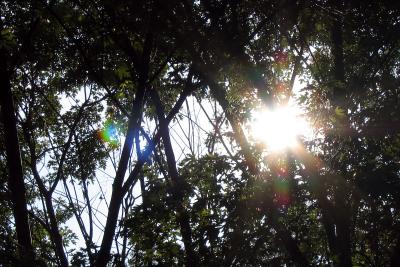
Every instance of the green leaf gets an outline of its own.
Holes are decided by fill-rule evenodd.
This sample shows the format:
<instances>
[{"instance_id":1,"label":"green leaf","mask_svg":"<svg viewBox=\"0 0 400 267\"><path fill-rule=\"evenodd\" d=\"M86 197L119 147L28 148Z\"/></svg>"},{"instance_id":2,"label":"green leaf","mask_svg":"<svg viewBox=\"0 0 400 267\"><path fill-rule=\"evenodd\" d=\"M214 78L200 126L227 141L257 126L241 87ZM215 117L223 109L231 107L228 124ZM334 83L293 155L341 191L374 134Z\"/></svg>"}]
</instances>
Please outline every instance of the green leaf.
<instances>
[{"instance_id":1,"label":"green leaf","mask_svg":"<svg viewBox=\"0 0 400 267\"><path fill-rule=\"evenodd\" d=\"M119 79L124 80L122 79L130 78L130 72L128 67L124 65L122 65L117 68L115 72Z\"/></svg>"},{"instance_id":2,"label":"green leaf","mask_svg":"<svg viewBox=\"0 0 400 267\"><path fill-rule=\"evenodd\" d=\"M0 36L1 36L0 43L0 48L4 48L8 49L16 45L16 41L15 36L10 28L6 28L2 30Z\"/></svg>"},{"instance_id":3,"label":"green leaf","mask_svg":"<svg viewBox=\"0 0 400 267\"><path fill-rule=\"evenodd\" d=\"M345 112L341 107L337 106L335 109L335 113L337 117L342 118L345 116Z\"/></svg>"}]
</instances>

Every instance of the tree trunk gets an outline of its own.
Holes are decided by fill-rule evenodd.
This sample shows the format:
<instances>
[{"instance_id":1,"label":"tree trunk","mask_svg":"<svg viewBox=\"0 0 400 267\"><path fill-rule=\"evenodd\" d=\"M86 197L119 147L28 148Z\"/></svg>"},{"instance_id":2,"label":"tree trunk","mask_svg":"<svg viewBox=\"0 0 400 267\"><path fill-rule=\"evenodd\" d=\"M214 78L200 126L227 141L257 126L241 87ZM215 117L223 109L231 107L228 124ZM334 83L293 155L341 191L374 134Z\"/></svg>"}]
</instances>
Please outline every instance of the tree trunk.
<instances>
[{"instance_id":1,"label":"tree trunk","mask_svg":"<svg viewBox=\"0 0 400 267\"><path fill-rule=\"evenodd\" d=\"M54 209L50 194L46 193L44 196L48 215L49 215L51 234L51 238L52 238L55 245L56 253L60 261L60 266L63 267L67 267L68 265L68 260L67 258L64 250L62 237L59 231L57 220Z\"/></svg>"},{"instance_id":2,"label":"tree trunk","mask_svg":"<svg viewBox=\"0 0 400 267\"><path fill-rule=\"evenodd\" d=\"M333 22L331 30L331 49L334 62L332 72L334 80L332 102L334 106L333 109L340 108L347 111L345 91L345 74L344 63L343 40L343 15L344 5L343 0L334 0L332 5L338 14L333 18ZM339 260L339 266L346 267L352 267L351 253L350 218L351 214L349 211L348 203L346 203L346 199L349 195L350 191L346 190L346 183L343 179L339 178L337 187L334 193L336 204L336 216L335 216L337 236L337 256ZM345 116L338 121L338 122L343 130L346 132L350 131L350 125L346 116Z\"/></svg>"},{"instance_id":3,"label":"tree trunk","mask_svg":"<svg viewBox=\"0 0 400 267\"><path fill-rule=\"evenodd\" d=\"M169 175L171 179L172 185L172 193L174 198L176 202L177 221L180 227L183 242L185 247L186 257L186 266L193 266L193 267L198 265L198 259L196 254L194 250L192 239L192 231L190 225L190 220L189 215L186 209L183 204L184 198L184 194L185 184L176 167L176 161L171 143L168 123L165 118L165 114L164 109L158 95L156 91L152 90L151 92L153 101L156 108L158 118L160 122L160 130L164 145L168 168Z\"/></svg>"},{"instance_id":4,"label":"tree trunk","mask_svg":"<svg viewBox=\"0 0 400 267\"><path fill-rule=\"evenodd\" d=\"M29 146L31 160L30 165L32 172L34 178L38 186L40 194L44 197L46 210L50 224L48 231L51 240L54 246L55 253L59 261L60 267L66 267L69 265L67 257L64 250L63 243L62 235L60 233L58 224L54 208L52 201L52 194L46 187L43 181L40 176L36 166L37 162L37 158L36 154L35 145L32 140L32 136L29 132L28 128L23 127L23 131L25 139ZM31 122L29 117L28 124L32 123Z\"/></svg>"},{"instance_id":5,"label":"tree trunk","mask_svg":"<svg viewBox=\"0 0 400 267\"><path fill-rule=\"evenodd\" d=\"M17 236L19 253L19 257L21 260L21 266L31 266L34 259L34 254L31 239L30 228L28 218L27 203L25 193L25 189L23 173L21 160L16 118L15 113L10 81L10 76L7 69L6 52L1 48L0 63L0 94L1 114L2 122L4 126L8 173L8 185L13 205L13 212Z\"/></svg>"},{"instance_id":6,"label":"tree trunk","mask_svg":"<svg viewBox=\"0 0 400 267\"><path fill-rule=\"evenodd\" d=\"M250 173L255 176L259 174L259 170L256 165L255 161L250 150L250 146L244 134L240 124L236 117L229 110L229 105L225 93L221 87L210 78L205 77L213 95L221 106L225 113L233 129L235 139L244 155L245 161ZM273 220L270 220L270 224L276 231L282 243L293 261L300 266L310 266L305 256L300 250L296 240L292 237L290 233L277 219L279 215L276 210L271 200L266 200L264 204L266 205L265 210L269 215L273 217Z\"/></svg>"},{"instance_id":7,"label":"tree trunk","mask_svg":"<svg viewBox=\"0 0 400 267\"><path fill-rule=\"evenodd\" d=\"M99 267L106 266L110 258L110 252L117 224L119 211L124 195L122 188L124 179L126 173L135 135L135 131L138 130L139 118L141 118L141 113L145 90L142 88L137 94L134 102L132 106L131 116L128 123L128 128L116 175L113 185L112 194L108 211L108 214L101 246L97 257L95 265Z\"/></svg>"}]
</instances>

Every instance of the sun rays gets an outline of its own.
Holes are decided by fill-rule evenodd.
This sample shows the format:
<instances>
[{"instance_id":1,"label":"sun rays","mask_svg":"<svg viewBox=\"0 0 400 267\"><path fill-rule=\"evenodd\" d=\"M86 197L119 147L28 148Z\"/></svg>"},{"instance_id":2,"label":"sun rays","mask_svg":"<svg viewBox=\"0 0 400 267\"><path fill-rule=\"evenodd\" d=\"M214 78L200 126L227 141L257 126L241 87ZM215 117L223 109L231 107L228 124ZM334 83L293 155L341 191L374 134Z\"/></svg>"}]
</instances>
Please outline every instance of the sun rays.
<instances>
[{"instance_id":1,"label":"sun rays","mask_svg":"<svg viewBox=\"0 0 400 267\"><path fill-rule=\"evenodd\" d=\"M294 148L299 145L298 137L310 135L312 130L309 124L303 115L300 107L292 103L289 104L271 109L265 109L255 112L253 116L253 119L250 125L250 132L254 140L264 143L269 151L281 151L290 148Z\"/></svg>"}]
</instances>

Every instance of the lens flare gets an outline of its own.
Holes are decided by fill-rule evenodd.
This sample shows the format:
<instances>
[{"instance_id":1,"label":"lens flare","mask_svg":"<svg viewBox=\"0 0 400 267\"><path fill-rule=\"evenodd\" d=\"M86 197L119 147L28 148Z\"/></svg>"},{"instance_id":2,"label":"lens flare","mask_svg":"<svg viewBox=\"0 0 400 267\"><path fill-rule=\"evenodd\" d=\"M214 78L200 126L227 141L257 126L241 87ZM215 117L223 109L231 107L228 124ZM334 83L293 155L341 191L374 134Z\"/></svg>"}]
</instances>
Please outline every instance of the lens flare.
<instances>
[{"instance_id":1,"label":"lens flare","mask_svg":"<svg viewBox=\"0 0 400 267\"><path fill-rule=\"evenodd\" d=\"M111 144L109 145L114 146L118 145L119 141L118 136L118 129L116 123L110 120L108 120L104 123L104 127L100 130L98 132L98 136L100 140L104 143Z\"/></svg>"},{"instance_id":2,"label":"lens flare","mask_svg":"<svg viewBox=\"0 0 400 267\"><path fill-rule=\"evenodd\" d=\"M279 178L275 180L274 184L274 188L276 195L277 204L280 206L284 206L288 205L290 201L289 184L288 180L281 178Z\"/></svg>"},{"instance_id":3,"label":"lens flare","mask_svg":"<svg viewBox=\"0 0 400 267\"><path fill-rule=\"evenodd\" d=\"M276 64L278 64L279 67L287 67L289 62L288 54L285 52L279 51L274 54L274 60Z\"/></svg>"}]
</instances>

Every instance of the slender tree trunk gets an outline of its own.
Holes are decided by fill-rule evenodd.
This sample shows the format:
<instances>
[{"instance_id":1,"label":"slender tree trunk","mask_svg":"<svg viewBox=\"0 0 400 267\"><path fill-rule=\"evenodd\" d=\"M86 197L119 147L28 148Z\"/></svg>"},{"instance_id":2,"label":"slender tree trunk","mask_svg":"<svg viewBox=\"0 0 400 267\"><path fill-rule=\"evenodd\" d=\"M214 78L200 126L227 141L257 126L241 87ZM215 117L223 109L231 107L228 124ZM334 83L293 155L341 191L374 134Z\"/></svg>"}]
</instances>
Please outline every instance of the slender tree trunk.
<instances>
[{"instance_id":1,"label":"slender tree trunk","mask_svg":"<svg viewBox=\"0 0 400 267\"><path fill-rule=\"evenodd\" d=\"M310 153L304 148L297 149L294 155L298 161L305 165L303 176L309 177L310 190L316 199L319 207L321 211L321 221L325 231L330 252L330 256L333 256L334 266L338 265L338 244L336 226L336 209L333 203L327 198L328 192L325 183L324 177L320 175L320 167L318 162L319 160Z\"/></svg>"},{"instance_id":2,"label":"slender tree trunk","mask_svg":"<svg viewBox=\"0 0 400 267\"><path fill-rule=\"evenodd\" d=\"M55 253L60 262L59 263L61 267L65 267L69 266L67 257L64 250L62 237L60 233L54 208L52 201L52 194L46 189L44 184L40 177L35 165L35 161L32 161L32 168L33 174L38 185L40 193L44 197L46 209L46 213L47 213L50 225L49 230L50 237L54 245L55 249Z\"/></svg>"},{"instance_id":3,"label":"slender tree trunk","mask_svg":"<svg viewBox=\"0 0 400 267\"><path fill-rule=\"evenodd\" d=\"M211 89L213 95L221 106L225 113L233 129L235 139L243 153L249 172L253 175L257 175L259 172L254 159L249 148L250 147L239 122L229 109L229 105L225 93L222 88L210 78L205 77ZM270 220L270 225L276 230L279 237L285 248L290 256L296 264L303 267L310 266L306 258L300 250L296 240L292 237L290 232L278 221L279 214L277 213L272 200L265 200L265 211L272 216L272 220Z\"/></svg>"},{"instance_id":4,"label":"slender tree trunk","mask_svg":"<svg viewBox=\"0 0 400 267\"><path fill-rule=\"evenodd\" d=\"M333 18L333 24L331 30L331 50L333 57L333 66L332 71L333 77L335 81L333 91L333 102L335 106L341 107L345 104L344 102L345 94L344 90L345 74L344 66L343 49L343 31L342 27L343 21L342 15L338 15ZM335 0L334 7L340 13L343 9L343 5L342 0Z\"/></svg>"},{"instance_id":5,"label":"slender tree trunk","mask_svg":"<svg viewBox=\"0 0 400 267\"><path fill-rule=\"evenodd\" d=\"M189 214L185 207L183 203L184 199L184 195L185 185L184 181L178 172L176 165L176 161L170 138L169 128L168 123L165 118L165 114L164 109L158 95L156 91L152 90L151 92L153 101L156 108L158 118L160 122L160 130L164 145L168 168L172 183L172 192L176 202L177 221L179 225L186 253L186 266L192 266L194 267L198 265L198 259L196 254L194 250L192 239L192 231L190 225L190 221Z\"/></svg>"},{"instance_id":6,"label":"slender tree trunk","mask_svg":"<svg viewBox=\"0 0 400 267\"><path fill-rule=\"evenodd\" d=\"M51 238L52 238L55 245L56 253L60 261L60 266L63 267L67 267L68 265L68 260L67 258L64 250L62 237L59 231L57 220L54 209L50 194L46 193L44 196L46 205L47 212L49 216L50 225L51 233Z\"/></svg>"},{"instance_id":7,"label":"slender tree trunk","mask_svg":"<svg viewBox=\"0 0 400 267\"><path fill-rule=\"evenodd\" d=\"M344 63L343 40L343 16L344 4L343 0L333 0L333 7L338 15L334 16L331 32L331 40L332 44L331 49L334 63L332 71L334 80L333 93L333 100L334 108L340 108L347 111L345 92L345 74ZM339 178L335 194L336 219L337 243L336 251L337 251L339 262L339 266L346 267L352 267L351 253L350 218L349 206L346 200L348 198L349 194L344 180ZM350 125L345 115L344 117L339 120L340 128L347 132L350 131Z\"/></svg>"},{"instance_id":8,"label":"slender tree trunk","mask_svg":"<svg viewBox=\"0 0 400 267\"><path fill-rule=\"evenodd\" d=\"M109 206L108 213L101 246L97 256L96 263L95 265L99 267L106 266L110 258L110 252L117 224L119 211L121 206L124 195L122 189L124 178L126 173L135 135L135 130L137 130L139 118L141 117L142 102L144 98L144 88L138 92L132 108L131 117L128 123L128 128L116 175L112 188L112 194Z\"/></svg>"},{"instance_id":9,"label":"slender tree trunk","mask_svg":"<svg viewBox=\"0 0 400 267\"><path fill-rule=\"evenodd\" d=\"M50 238L53 243L56 255L59 261L60 267L67 267L69 263L66 255L64 250L63 243L62 235L60 233L52 200L52 194L46 187L43 181L40 176L36 166L37 162L36 152L35 145L33 141L34 137L29 133L29 129L27 127L23 127L23 131L25 139L29 146L31 160L30 165L34 179L35 179L39 189L40 193L44 199L45 203L46 211L50 223L48 231L50 236ZM28 124L31 125L31 116L28 119Z\"/></svg>"},{"instance_id":10,"label":"slender tree trunk","mask_svg":"<svg viewBox=\"0 0 400 267\"><path fill-rule=\"evenodd\" d=\"M110 253L111 247L114 237L118 219L119 210L122 204L125 193L123 189L125 173L126 173L131 152L134 142L135 137L140 125L142 116L142 111L145 99L146 85L148 78L150 60L151 52L152 52L153 38L151 31L148 31L144 43L143 52L141 56L140 65L138 72L138 89L131 109L127 132L116 175L114 180L112 193L102 242L95 264L98 267L106 266L110 258ZM142 161L140 166L138 165L141 159L140 158L136 166L140 169L143 164ZM128 52L134 51L132 47L130 47Z\"/></svg>"},{"instance_id":11,"label":"slender tree trunk","mask_svg":"<svg viewBox=\"0 0 400 267\"><path fill-rule=\"evenodd\" d=\"M34 259L34 254L31 239L30 228L28 218L27 203L25 193L25 189L22 166L21 160L16 118L12 94L11 90L10 77L7 67L7 63L4 49L1 49L0 54L0 94L1 114L2 122L4 126L8 173L8 187L10 191L11 198L13 205L13 211L15 222L18 243L19 255L21 262L21 266L31 266Z\"/></svg>"},{"instance_id":12,"label":"slender tree trunk","mask_svg":"<svg viewBox=\"0 0 400 267\"><path fill-rule=\"evenodd\" d=\"M137 179L141 169L145 162L152 152L154 148L154 145L149 145L145 152L142 153L142 159L139 160L124 184L122 186L123 180L118 180L118 184L114 181L112 194L105 228L101 247L96 259L95 266L100 267L106 266L110 258L110 251L118 219L119 208L120 208L124 195ZM191 85L187 84L187 85L172 109L169 113L166 119L168 123L179 111L185 99L194 89ZM130 132L129 127L126 141L125 139L125 143L129 148L129 144L132 144L134 133L132 133L132 139L128 138ZM160 140L160 135L158 132L150 143L155 144ZM119 168L115 180L123 178ZM120 162L126 159L121 157ZM131 119L134 119L132 115ZM122 178L119 178L121 174Z\"/></svg>"}]
</instances>

